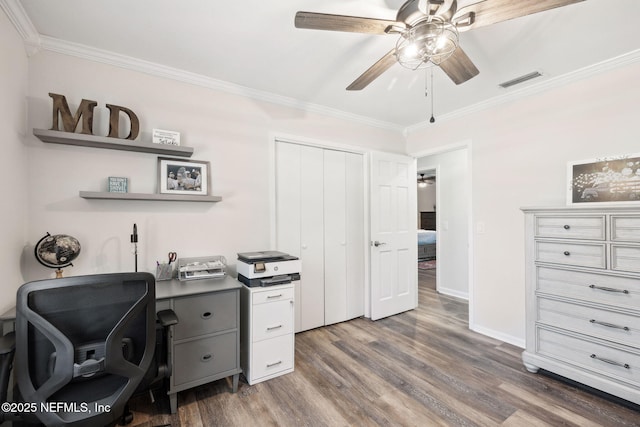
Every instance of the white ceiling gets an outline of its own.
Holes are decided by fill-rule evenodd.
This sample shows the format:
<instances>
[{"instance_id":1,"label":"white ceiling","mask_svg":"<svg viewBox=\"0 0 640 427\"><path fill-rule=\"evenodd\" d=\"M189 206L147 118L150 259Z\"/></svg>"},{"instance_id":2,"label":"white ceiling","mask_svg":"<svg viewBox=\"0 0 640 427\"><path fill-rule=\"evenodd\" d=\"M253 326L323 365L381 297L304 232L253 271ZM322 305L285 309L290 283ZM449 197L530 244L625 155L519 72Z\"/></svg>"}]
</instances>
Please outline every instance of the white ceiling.
<instances>
[{"instance_id":1,"label":"white ceiling","mask_svg":"<svg viewBox=\"0 0 640 427\"><path fill-rule=\"evenodd\" d=\"M237 90L308 108L315 108L366 120L384 127L404 129L427 121L431 113L431 100L425 97L426 72L407 70L396 64L361 92L352 92L344 90L350 83L396 44L396 35L374 35L298 29L294 28L294 15L298 10L389 19L393 20L402 0L229 0L225 1L189 0L109 0L97 1L75 0L19 0L38 34L50 44L55 41L61 47L70 42L190 72L211 80L229 83ZM459 86L454 85L438 68L434 72L434 105L436 119L495 100L515 96L528 86L534 89L559 79L580 75L577 71L628 53L635 59L640 48L640 0L587 0L580 3L462 33L460 37L462 47L481 72L478 76ZM510 89L500 89L497 84L536 70L543 72L543 77ZM459 0L459 7L476 1Z\"/></svg>"}]
</instances>

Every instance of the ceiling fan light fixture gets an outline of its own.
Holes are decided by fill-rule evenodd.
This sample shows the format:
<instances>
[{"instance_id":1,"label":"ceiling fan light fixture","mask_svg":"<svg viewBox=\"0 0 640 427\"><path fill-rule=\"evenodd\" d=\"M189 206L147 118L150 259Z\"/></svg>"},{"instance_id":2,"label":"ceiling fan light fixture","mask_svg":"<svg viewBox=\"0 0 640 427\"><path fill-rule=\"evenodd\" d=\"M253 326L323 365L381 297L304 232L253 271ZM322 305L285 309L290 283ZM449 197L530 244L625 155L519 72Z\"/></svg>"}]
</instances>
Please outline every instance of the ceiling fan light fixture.
<instances>
[{"instance_id":1,"label":"ceiling fan light fixture","mask_svg":"<svg viewBox=\"0 0 640 427\"><path fill-rule=\"evenodd\" d=\"M452 55L459 45L459 36L456 26L436 16L434 16L429 19L418 23L408 30L402 32L396 44L396 59L403 67L414 70L427 67L431 64L438 65Z\"/></svg>"}]
</instances>

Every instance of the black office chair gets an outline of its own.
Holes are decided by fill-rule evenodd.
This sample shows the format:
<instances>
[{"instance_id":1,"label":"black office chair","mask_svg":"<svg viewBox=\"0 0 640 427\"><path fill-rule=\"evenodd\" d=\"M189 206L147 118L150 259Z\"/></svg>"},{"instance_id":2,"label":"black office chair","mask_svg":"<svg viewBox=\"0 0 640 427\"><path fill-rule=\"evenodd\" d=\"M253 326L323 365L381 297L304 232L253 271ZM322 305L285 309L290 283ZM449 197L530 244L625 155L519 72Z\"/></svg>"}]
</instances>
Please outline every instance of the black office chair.
<instances>
[{"instance_id":1,"label":"black office chair","mask_svg":"<svg viewBox=\"0 0 640 427\"><path fill-rule=\"evenodd\" d=\"M112 425L121 420L128 401L134 392L159 375L166 376L166 368L159 365L154 357L156 345L155 279L150 273L116 273L43 280L25 284L17 291L14 374L19 390L19 396L14 396L14 400L31 405L19 414L0 413L0 421L20 416L23 420L50 425L97 426ZM0 349L0 382L6 394L7 380L3 376L11 362L10 352ZM5 348L11 346L11 335L3 338ZM170 322L178 323L175 314Z\"/></svg>"}]
</instances>

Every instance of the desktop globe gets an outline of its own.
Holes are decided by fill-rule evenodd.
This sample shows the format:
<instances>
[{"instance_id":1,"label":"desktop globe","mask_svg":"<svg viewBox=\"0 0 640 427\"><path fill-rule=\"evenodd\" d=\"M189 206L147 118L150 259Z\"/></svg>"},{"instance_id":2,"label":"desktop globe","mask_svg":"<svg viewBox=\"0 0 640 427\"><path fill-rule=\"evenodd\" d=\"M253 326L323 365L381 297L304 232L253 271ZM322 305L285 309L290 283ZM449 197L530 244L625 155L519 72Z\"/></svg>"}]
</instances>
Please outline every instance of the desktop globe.
<instances>
[{"instance_id":1,"label":"desktop globe","mask_svg":"<svg viewBox=\"0 0 640 427\"><path fill-rule=\"evenodd\" d=\"M72 265L72 261L76 259L80 252L81 246L77 239L71 236L62 234L52 235L48 233L39 240L35 247L34 251L36 259L43 265L47 267L56 269L56 278L62 278L62 268Z\"/></svg>"}]
</instances>

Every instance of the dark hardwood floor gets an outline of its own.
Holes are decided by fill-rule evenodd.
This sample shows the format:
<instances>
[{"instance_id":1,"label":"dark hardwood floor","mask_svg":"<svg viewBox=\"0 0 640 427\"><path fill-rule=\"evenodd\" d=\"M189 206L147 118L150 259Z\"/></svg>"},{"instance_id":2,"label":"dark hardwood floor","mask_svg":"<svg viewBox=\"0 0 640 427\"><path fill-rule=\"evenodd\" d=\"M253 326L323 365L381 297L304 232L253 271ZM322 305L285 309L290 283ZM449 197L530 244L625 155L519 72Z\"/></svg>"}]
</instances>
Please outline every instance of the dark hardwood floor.
<instances>
[{"instance_id":1,"label":"dark hardwood floor","mask_svg":"<svg viewBox=\"0 0 640 427\"><path fill-rule=\"evenodd\" d=\"M465 301L435 293L435 270L419 271L419 308L375 322L362 318L301 333L296 335L295 372L252 386L241 380L238 393L232 394L230 380L223 380L179 393L178 414L170 416L167 398L161 398L152 406L147 399L137 399L132 405L135 417L133 426L171 425L178 426L495 426L640 426L640 412L600 397L544 375L527 373L520 359L521 349L468 330L468 307Z\"/></svg>"}]
</instances>

